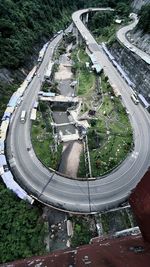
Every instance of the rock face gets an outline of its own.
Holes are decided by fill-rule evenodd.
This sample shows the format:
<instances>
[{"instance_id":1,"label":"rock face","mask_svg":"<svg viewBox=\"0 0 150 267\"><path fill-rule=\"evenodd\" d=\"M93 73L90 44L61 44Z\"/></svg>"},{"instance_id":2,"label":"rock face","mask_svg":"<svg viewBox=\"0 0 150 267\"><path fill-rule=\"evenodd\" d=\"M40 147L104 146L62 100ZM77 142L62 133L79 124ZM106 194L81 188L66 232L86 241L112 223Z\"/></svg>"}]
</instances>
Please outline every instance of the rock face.
<instances>
[{"instance_id":1,"label":"rock face","mask_svg":"<svg viewBox=\"0 0 150 267\"><path fill-rule=\"evenodd\" d=\"M137 29L134 31L129 32L127 37L129 41L130 42L136 46L140 49L144 51L145 52L150 55L150 34L142 34L144 33L140 30Z\"/></svg>"},{"instance_id":2,"label":"rock face","mask_svg":"<svg viewBox=\"0 0 150 267\"><path fill-rule=\"evenodd\" d=\"M149 65L143 61L140 57L130 51L126 48L123 47L116 41L112 46L110 49L111 53L112 53L116 60L124 70L127 74L131 81L136 85L135 89L137 92L142 94L147 100L150 104L150 65Z\"/></svg>"},{"instance_id":3,"label":"rock face","mask_svg":"<svg viewBox=\"0 0 150 267\"><path fill-rule=\"evenodd\" d=\"M43 38L43 40L39 43L36 44L33 50L32 54L29 55L25 60L23 66L17 69L8 69L4 67L5 68L0 68L0 82L3 82L7 84L11 84L16 83L20 84L25 78L29 72L33 67L33 66L37 64L38 54L43 45L47 42L47 39Z\"/></svg>"},{"instance_id":4,"label":"rock face","mask_svg":"<svg viewBox=\"0 0 150 267\"><path fill-rule=\"evenodd\" d=\"M138 10L141 9L142 5L149 4L150 4L150 0L134 0L132 6L135 12L136 11Z\"/></svg>"}]
</instances>

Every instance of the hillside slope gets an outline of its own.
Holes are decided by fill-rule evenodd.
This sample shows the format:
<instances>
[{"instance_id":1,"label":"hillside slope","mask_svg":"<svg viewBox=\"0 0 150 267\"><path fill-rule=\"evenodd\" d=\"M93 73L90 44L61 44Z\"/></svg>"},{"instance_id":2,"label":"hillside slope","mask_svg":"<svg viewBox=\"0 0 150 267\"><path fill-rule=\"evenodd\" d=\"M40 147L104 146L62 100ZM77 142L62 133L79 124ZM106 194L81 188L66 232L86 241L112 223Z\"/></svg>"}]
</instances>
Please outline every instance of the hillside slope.
<instances>
[{"instance_id":1,"label":"hillside slope","mask_svg":"<svg viewBox=\"0 0 150 267\"><path fill-rule=\"evenodd\" d=\"M146 4L150 4L150 0L134 0L132 6L135 11L140 10L142 6Z\"/></svg>"}]
</instances>

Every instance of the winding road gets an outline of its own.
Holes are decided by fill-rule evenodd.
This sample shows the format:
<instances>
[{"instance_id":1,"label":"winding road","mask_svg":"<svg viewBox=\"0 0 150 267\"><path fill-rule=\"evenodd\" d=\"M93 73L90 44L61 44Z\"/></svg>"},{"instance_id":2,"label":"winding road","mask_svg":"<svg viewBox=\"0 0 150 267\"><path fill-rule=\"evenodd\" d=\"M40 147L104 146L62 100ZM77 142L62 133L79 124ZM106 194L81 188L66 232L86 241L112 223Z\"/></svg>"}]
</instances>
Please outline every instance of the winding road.
<instances>
[{"instance_id":1,"label":"winding road","mask_svg":"<svg viewBox=\"0 0 150 267\"><path fill-rule=\"evenodd\" d=\"M150 127L149 114L145 111L141 105L135 105L130 98L131 89L120 76L109 60L80 19L81 15L90 11L88 9L75 12L72 17L74 23L82 36L87 38L89 49L96 54L98 61L104 69L105 73L109 76L110 82L115 83L120 90L122 94L123 101L129 112L132 125L133 125L135 144L134 150L115 172L109 174L105 178L87 181L81 181L67 178L52 170L46 169L37 158L32 147L30 133L31 126L30 117L30 111L37 97L44 75L46 66L52 57L54 48L62 38L62 34L56 37L49 45L44 58L38 70L39 75L35 76L26 90L22 104L17 109L13 115L10 125L7 140L7 157L10 164L11 170L19 184L36 199L46 204L62 210L80 213L95 213L102 210L114 207L124 201L145 173L150 164L150 140L149 135ZM20 124L20 115L22 110L27 110L27 118L26 123ZM111 9L96 9L102 11Z\"/></svg>"},{"instance_id":2,"label":"winding road","mask_svg":"<svg viewBox=\"0 0 150 267\"><path fill-rule=\"evenodd\" d=\"M133 13L132 14L132 18L134 21L130 24L122 28L118 31L116 37L117 35L117 39L125 46L140 57L141 58L148 64L150 64L150 56L148 54L141 50L137 47L129 42L126 37L127 33L132 30L134 29L138 22L139 21L137 15Z\"/></svg>"}]
</instances>

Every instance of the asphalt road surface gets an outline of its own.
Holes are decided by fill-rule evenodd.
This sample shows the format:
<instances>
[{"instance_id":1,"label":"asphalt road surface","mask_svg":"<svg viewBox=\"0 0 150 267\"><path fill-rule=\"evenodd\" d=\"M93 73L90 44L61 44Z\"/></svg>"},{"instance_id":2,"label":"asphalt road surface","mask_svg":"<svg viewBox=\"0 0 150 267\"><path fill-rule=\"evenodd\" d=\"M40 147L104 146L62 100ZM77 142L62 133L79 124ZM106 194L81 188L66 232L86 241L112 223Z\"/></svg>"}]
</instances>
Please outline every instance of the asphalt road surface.
<instances>
[{"instance_id":1,"label":"asphalt road surface","mask_svg":"<svg viewBox=\"0 0 150 267\"><path fill-rule=\"evenodd\" d=\"M53 50L61 38L61 35L55 38L50 44L48 48L43 61L38 71L41 78L35 76L29 86L25 93L23 101L21 105L14 114L10 126L7 141L7 156L8 156L12 172L19 183L24 188L35 198L44 203L59 209L80 213L92 213L114 207L126 199L130 192L136 185L145 173L150 163L150 141L149 134L150 130L149 115L140 105L135 105L130 98L131 90L125 82L120 76L117 71L109 61L106 56L95 41L93 37L85 27L80 19L80 15L88 10L86 10L73 13L73 20L82 35L86 37L89 43L89 47L91 51L95 51L98 60L103 67L111 82L117 85L122 94L123 101L127 108L130 114L130 117L134 132L135 145L133 153L121 164L120 168L106 176L105 178L88 181L80 181L72 179L69 179L51 170L46 169L37 158L33 150L31 142L30 131L31 124L30 119L30 112L41 85L41 80L44 74L45 68L52 56ZM20 123L20 115L22 110L27 110L27 119L25 124ZM30 151L26 149L30 147Z\"/></svg>"},{"instance_id":2,"label":"asphalt road surface","mask_svg":"<svg viewBox=\"0 0 150 267\"><path fill-rule=\"evenodd\" d=\"M137 15L133 13L132 16L133 20L134 19L133 23L131 23L131 24L120 29L117 33L117 37L120 42L129 49L136 54L142 58L146 63L150 64L150 56L148 54L141 50L137 47L129 42L126 37L127 32L131 31L137 24L139 20L138 19Z\"/></svg>"}]
</instances>

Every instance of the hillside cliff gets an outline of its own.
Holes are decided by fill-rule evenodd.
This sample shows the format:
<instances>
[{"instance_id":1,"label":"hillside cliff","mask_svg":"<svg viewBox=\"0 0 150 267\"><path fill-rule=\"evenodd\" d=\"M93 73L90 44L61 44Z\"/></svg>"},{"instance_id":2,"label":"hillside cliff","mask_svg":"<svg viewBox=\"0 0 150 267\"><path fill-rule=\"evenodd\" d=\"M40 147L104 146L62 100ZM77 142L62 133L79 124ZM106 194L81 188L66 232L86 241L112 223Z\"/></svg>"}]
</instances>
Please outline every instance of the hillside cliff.
<instances>
[{"instance_id":1,"label":"hillside cliff","mask_svg":"<svg viewBox=\"0 0 150 267\"><path fill-rule=\"evenodd\" d=\"M116 41L110 48L111 52L119 64L124 70L127 74L130 79L136 86L135 88L138 93L142 93L145 98L146 98L149 103L150 101L150 90L149 92L150 86L150 65L149 65L143 61L140 57L133 53L128 49L123 47L120 43Z\"/></svg>"},{"instance_id":2,"label":"hillside cliff","mask_svg":"<svg viewBox=\"0 0 150 267\"><path fill-rule=\"evenodd\" d=\"M134 10L135 11L136 11L140 10L142 6L146 4L150 4L150 0L134 0L132 4L132 6Z\"/></svg>"}]
</instances>

